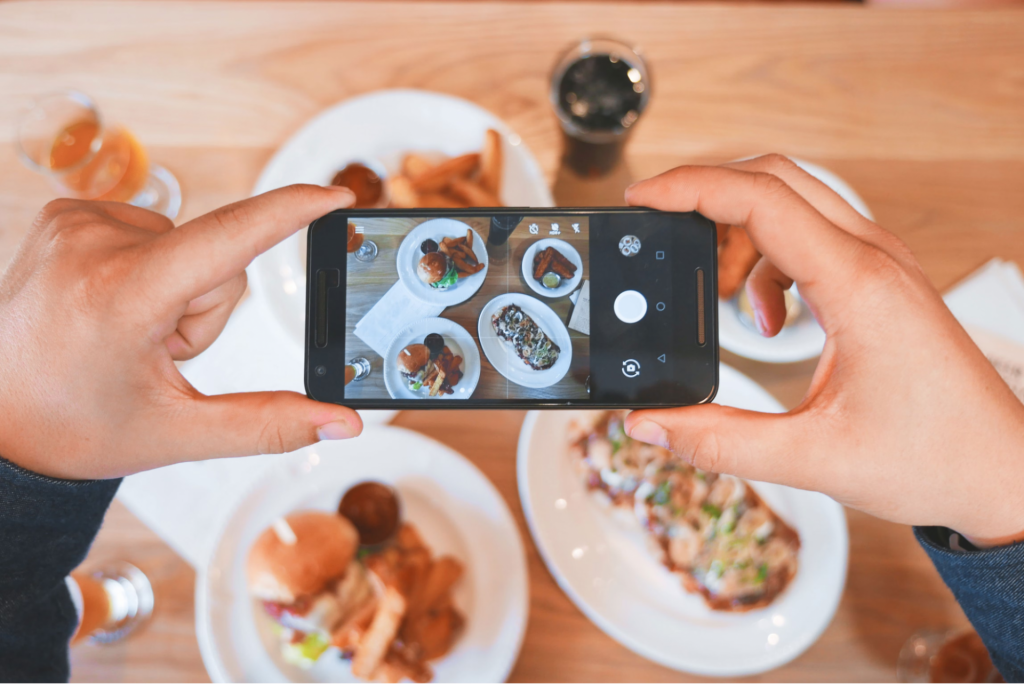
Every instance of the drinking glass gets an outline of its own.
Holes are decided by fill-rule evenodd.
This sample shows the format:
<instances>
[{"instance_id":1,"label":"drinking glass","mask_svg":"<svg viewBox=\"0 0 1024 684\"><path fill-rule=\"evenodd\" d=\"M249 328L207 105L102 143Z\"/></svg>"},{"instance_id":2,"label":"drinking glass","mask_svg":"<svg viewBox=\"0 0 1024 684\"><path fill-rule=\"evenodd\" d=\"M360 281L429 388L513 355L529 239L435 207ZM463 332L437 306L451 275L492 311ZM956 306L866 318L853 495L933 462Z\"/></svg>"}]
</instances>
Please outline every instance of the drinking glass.
<instances>
[{"instance_id":1,"label":"drinking glass","mask_svg":"<svg viewBox=\"0 0 1024 684\"><path fill-rule=\"evenodd\" d=\"M150 582L144 573L133 565L122 561L104 566L90 573L75 570L68 579L68 586L80 617L78 630L72 639L72 645L87 639L94 643L111 643L121 640L134 631L151 616L154 604L154 595Z\"/></svg>"},{"instance_id":2,"label":"drinking glass","mask_svg":"<svg viewBox=\"0 0 1024 684\"><path fill-rule=\"evenodd\" d=\"M978 634L972 630L922 630L911 636L901 650L897 664L897 682L1004 682L994 667L987 651Z\"/></svg>"},{"instance_id":3,"label":"drinking glass","mask_svg":"<svg viewBox=\"0 0 1024 684\"><path fill-rule=\"evenodd\" d=\"M126 128L106 123L92 100L84 93L71 90L42 95L19 119L15 136L18 153L25 165L50 179L59 193L82 199L124 202L158 212L172 219L177 216L181 202L180 187L175 177L164 168L150 163L145 150Z\"/></svg>"},{"instance_id":4,"label":"drinking glass","mask_svg":"<svg viewBox=\"0 0 1024 684\"><path fill-rule=\"evenodd\" d=\"M378 246L371 240L365 240L364 235L364 229L353 224L348 223L348 234L347 249L348 253L352 253L357 260L363 262L370 262L374 260L378 253Z\"/></svg>"},{"instance_id":5,"label":"drinking glass","mask_svg":"<svg viewBox=\"0 0 1024 684\"><path fill-rule=\"evenodd\" d=\"M357 357L349 360L346 370L346 376L348 376L348 369L351 368L353 373L352 381L360 381L367 377L371 371L371 365L368 359L361 357Z\"/></svg>"},{"instance_id":6,"label":"drinking glass","mask_svg":"<svg viewBox=\"0 0 1024 684\"><path fill-rule=\"evenodd\" d=\"M594 178L608 174L619 161L629 135L649 101L652 88L647 65L637 49L611 38L588 38L569 48L557 61L551 77L550 101L561 124L565 146L563 162L581 177Z\"/></svg>"}]
</instances>

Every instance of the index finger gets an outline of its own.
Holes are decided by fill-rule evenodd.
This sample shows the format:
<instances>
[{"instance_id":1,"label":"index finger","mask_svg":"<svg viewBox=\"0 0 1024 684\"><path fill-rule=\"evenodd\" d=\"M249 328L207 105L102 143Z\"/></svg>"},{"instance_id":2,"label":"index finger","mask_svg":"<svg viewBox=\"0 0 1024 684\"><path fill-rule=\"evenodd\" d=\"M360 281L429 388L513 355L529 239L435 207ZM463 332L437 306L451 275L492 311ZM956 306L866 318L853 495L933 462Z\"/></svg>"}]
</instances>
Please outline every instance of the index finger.
<instances>
[{"instance_id":1,"label":"index finger","mask_svg":"<svg viewBox=\"0 0 1024 684\"><path fill-rule=\"evenodd\" d=\"M697 211L715 222L744 227L758 250L799 283L802 289L813 289L817 282L827 280L830 284L846 288L857 275L852 259L865 247L863 242L834 225L782 180L772 174L719 167L682 166L632 186L626 190L626 200L631 205L680 212Z\"/></svg>"},{"instance_id":2,"label":"index finger","mask_svg":"<svg viewBox=\"0 0 1024 684\"><path fill-rule=\"evenodd\" d=\"M162 291L175 293L178 299L190 300L214 289L242 272L255 257L325 214L353 205L354 195L347 188L306 185L291 185L225 206L189 222L161 236L154 244L157 263L152 271L161 274Z\"/></svg>"}]
</instances>

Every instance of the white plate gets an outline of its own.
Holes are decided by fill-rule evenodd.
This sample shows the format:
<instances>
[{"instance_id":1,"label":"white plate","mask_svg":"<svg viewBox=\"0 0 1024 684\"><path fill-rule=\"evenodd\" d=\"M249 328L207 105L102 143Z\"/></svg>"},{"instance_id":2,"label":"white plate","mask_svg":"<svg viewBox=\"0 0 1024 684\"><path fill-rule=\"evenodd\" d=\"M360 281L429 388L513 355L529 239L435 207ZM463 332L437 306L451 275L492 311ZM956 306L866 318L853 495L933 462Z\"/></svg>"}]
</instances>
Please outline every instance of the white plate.
<instances>
[{"instance_id":1,"label":"white plate","mask_svg":"<svg viewBox=\"0 0 1024 684\"><path fill-rule=\"evenodd\" d=\"M425 389L418 392L411 390L399 370L396 360L399 353L404 347L414 343L422 343L424 338L431 333L441 334L453 354L463 358L462 368L463 376L453 388L456 393L441 396L442 399L468 399L476 389L480 374L480 359L476 344L471 336L464 328L453 321L443 318L427 318L415 322L399 332L389 346L384 358L384 380L388 391L392 399L431 399Z\"/></svg>"},{"instance_id":2,"label":"white plate","mask_svg":"<svg viewBox=\"0 0 1024 684\"><path fill-rule=\"evenodd\" d=\"M324 442L288 455L268 469L261 481L236 503L222 526L209 564L200 568L196 586L196 627L202 658L213 681L354 681L347 664L327 653L311 670L301 670L283 662L258 604L247 595L245 567L248 550L260 532L279 516L301 508L334 510L344 490L368 478L394 485L401 497L404 519L414 523L435 553L454 555L465 563L466 572L454 596L466 616L465 630L449 654L433 664L436 681L504 681L516 661L528 614L528 586L523 546L510 511L493 485L467 460L445 446L410 431L390 427L368 430L361 438L340 442Z\"/></svg>"},{"instance_id":3,"label":"white plate","mask_svg":"<svg viewBox=\"0 0 1024 684\"><path fill-rule=\"evenodd\" d=\"M571 338L565 325L551 308L537 299L525 294L513 293L496 296L484 306L478 321L478 334L481 348L491 365L507 379L521 386L536 389L549 387L563 378L570 368L572 356ZM560 348L559 358L552 367L544 370L534 370L524 363L504 341L497 337L491 322L492 315L502 308L512 304L518 305Z\"/></svg>"},{"instance_id":4,"label":"white plate","mask_svg":"<svg viewBox=\"0 0 1024 684\"><path fill-rule=\"evenodd\" d=\"M500 193L503 203L509 206L552 207L554 202L546 181L534 157L518 135L493 114L470 102L443 94L407 89L379 91L344 101L322 112L286 141L264 168L253 190L254 195L294 183L328 184L335 172L354 160L377 160L391 174L398 171L402 155L408 151L440 152L446 155L457 155L480 150L486 129L493 128L501 132L503 143L503 181ZM249 285L256 296L265 297L275 319L297 346L304 345L305 301L305 231L301 231L255 259L249 269Z\"/></svg>"},{"instance_id":5,"label":"white plate","mask_svg":"<svg viewBox=\"0 0 1024 684\"><path fill-rule=\"evenodd\" d=\"M529 413L520 436L517 460L519 490L527 520L541 555L561 588L587 617L613 638L643 657L672 668L706 676L739 677L766 671L790 661L810 646L828 626L838 605L845 581L849 545L843 508L822 494L754 482L757 493L800 534L799 570L789 587L768 607L744 613L716 613L707 608L699 595L685 593L678 578L667 571L649 552L642 533L630 511L614 509L586 489L565 450L566 428L574 412L556 411ZM718 403L767 412L781 412L781 406L757 384L731 368L722 365Z\"/></svg>"},{"instance_id":6,"label":"white plate","mask_svg":"<svg viewBox=\"0 0 1024 684\"><path fill-rule=\"evenodd\" d=\"M546 238L534 242L527 250L523 257L522 268L523 277L530 288L536 293L549 298L558 298L572 293L582 282L583 274L583 263L578 251L567 241L556 238ZM536 253L549 247L553 247L575 265L577 269L573 278L561 282L558 288L550 289L545 287L533 277L533 260Z\"/></svg>"},{"instance_id":7,"label":"white plate","mask_svg":"<svg viewBox=\"0 0 1024 684\"><path fill-rule=\"evenodd\" d=\"M802 310L796 321L772 338L765 338L742 320L735 296L731 300L719 302L719 342L721 347L741 356L768 363L787 363L801 361L819 356L823 349L826 336L805 302L801 301ZM832 172L814 164L798 159L792 159L800 168L821 181L838 194L857 211L868 219L873 221L873 215L861 197L844 181Z\"/></svg>"},{"instance_id":8,"label":"white plate","mask_svg":"<svg viewBox=\"0 0 1024 684\"><path fill-rule=\"evenodd\" d=\"M449 307L466 301L481 287L487 274L489 261L487 251L478 233L464 222L448 218L437 218L423 222L407 234L397 250L397 269L400 279L413 296L427 303ZM478 262L485 267L477 273L459 279L455 285L444 290L435 289L421 280L417 273L419 261L424 255L420 250L421 243L428 238L433 240L439 244L443 238L460 238L466 236L468 229L473 233L473 251Z\"/></svg>"}]
</instances>

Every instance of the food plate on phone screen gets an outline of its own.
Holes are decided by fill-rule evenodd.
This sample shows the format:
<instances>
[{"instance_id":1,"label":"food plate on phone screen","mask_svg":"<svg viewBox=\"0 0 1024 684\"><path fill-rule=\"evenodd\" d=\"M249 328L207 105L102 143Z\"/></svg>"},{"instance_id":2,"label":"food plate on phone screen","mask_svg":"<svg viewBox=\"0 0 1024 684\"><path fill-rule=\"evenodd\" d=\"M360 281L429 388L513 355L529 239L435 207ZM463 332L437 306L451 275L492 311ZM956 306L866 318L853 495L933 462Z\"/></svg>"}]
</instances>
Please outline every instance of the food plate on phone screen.
<instances>
[{"instance_id":1,"label":"food plate on phone screen","mask_svg":"<svg viewBox=\"0 0 1024 684\"><path fill-rule=\"evenodd\" d=\"M546 388L560 381L569 370L572 359L572 345L568 330L557 314L547 305L535 298L525 294L511 293L496 297L483 306L478 322L478 333L481 347L487 359L498 372L512 382L523 387L535 389ZM513 324L540 330L546 338L542 344L548 349L546 358L539 359L534 354L534 368L517 353L512 342L501 339L494 322L504 316L511 317Z\"/></svg>"},{"instance_id":2,"label":"food plate on phone screen","mask_svg":"<svg viewBox=\"0 0 1024 684\"><path fill-rule=\"evenodd\" d=\"M575 291L583 280L583 262L578 252L569 242L556 238L546 238L534 242L525 252L522 263L522 275L527 284L535 293L548 298L556 298L568 295ZM576 269L571 277L566 277L568 270L562 274L555 273L557 285L549 288L543 280L547 277L551 277L553 270L545 269L543 264L537 264L538 256L544 254L547 250L554 250L560 258L567 260Z\"/></svg>"},{"instance_id":3,"label":"food plate on phone screen","mask_svg":"<svg viewBox=\"0 0 1024 684\"><path fill-rule=\"evenodd\" d=\"M482 286L488 270L488 257L486 248L478 233L464 222L447 218L438 218L423 222L406 235L397 252L397 269L400 279L412 295L424 302L446 306L452 306L466 301ZM431 253L446 265L439 266L436 275L424 273L430 259ZM468 248L476 258L469 272L463 269L465 252L461 251L462 247ZM443 241L456 241L460 242L449 250ZM428 275L432 275L432 282L427 282L424 278ZM474 244L468 245L470 235ZM452 256L443 253L448 250Z\"/></svg>"},{"instance_id":4,"label":"food plate on phone screen","mask_svg":"<svg viewBox=\"0 0 1024 684\"><path fill-rule=\"evenodd\" d=\"M405 328L396 335L384 356L384 382L392 399L468 399L476 389L480 375L480 357L475 341L463 327L446 318L429 318L417 321ZM427 336L440 335L443 341L444 349L448 349L451 355L460 360L457 371L461 375L456 384L450 387L451 391L435 392L431 395L432 378L428 375L442 353L435 349L418 349L431 343ZM413 366L409 352L426 352L427 358ZM444 383L445 390L449 390L448 383Z\"/></svg>"}]
</instances>

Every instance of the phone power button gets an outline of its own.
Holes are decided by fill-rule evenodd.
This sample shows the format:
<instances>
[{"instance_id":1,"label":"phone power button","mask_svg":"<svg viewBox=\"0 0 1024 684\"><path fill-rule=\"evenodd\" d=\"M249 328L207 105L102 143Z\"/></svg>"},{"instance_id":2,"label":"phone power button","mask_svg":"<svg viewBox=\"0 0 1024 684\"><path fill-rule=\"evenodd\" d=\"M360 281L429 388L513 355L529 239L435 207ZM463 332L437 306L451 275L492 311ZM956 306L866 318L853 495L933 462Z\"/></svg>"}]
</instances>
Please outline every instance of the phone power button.
<instances>
[{"instance_id":1,"label":"phone power button","mask_svg":"<svg viewBox=\"0 0 1024 684\"><path fill-rule=\"evenodd\" d=\"M625 323L630 324L640 321L646 313L647 309L647 302L643 295L637 291L633 290L628 290L620 293L616 298L613 305L613 309L617 317Z\"/></svg>"}]
</instances>

